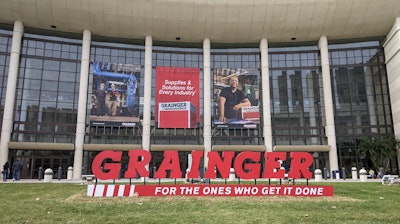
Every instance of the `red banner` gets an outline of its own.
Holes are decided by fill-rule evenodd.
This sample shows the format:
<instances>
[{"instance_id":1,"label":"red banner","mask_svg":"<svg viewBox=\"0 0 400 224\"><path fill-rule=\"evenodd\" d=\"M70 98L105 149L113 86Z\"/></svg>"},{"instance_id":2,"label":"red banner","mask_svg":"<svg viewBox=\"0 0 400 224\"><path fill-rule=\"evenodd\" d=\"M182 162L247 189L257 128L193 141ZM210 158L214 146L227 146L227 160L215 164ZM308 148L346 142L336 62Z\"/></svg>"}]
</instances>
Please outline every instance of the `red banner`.
<instances>
[{"instance_id":1,"label":"red banner","mask_svg":"<svg viewBox=\"0 0 400 224\"><path fill-rule=\"evenodd\" d=\"M199 86L200 78L199 80L200 68L188 68L166 67L156 67L156 94L155 119L159 128L196 128L200 118Z\"/></svg>"},{"instance_id":2,"label":"red banner","mask_svg":"<svg viewBox=\"0 0 400 224\"><path fill-rule=\"evenodd\" d=\"M138 196L306 196L310 197L327 196L333 196L333 186L306 186L284 185L224 185L220 184L204 185L192 185L188 184L186 185L88 185L87 196L94 197L114 197L121 196L125 197Z\"/></svg>"}]
</instances>

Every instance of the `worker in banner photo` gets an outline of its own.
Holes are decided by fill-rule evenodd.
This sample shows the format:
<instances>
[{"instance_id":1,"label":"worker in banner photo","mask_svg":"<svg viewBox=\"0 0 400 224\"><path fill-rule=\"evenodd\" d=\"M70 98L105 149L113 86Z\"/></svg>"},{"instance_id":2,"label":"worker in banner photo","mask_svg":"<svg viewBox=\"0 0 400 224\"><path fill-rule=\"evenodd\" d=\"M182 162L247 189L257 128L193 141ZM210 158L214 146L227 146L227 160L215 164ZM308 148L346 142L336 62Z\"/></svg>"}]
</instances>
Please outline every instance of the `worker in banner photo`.
<instances>
[{"instance_id":1,"label":"worker in banner photo","mask_svg":"<svg viewBox=\"0 0 400 224\"><path fill-rule=\"evenodd\" d=\"M111 90L109 91L107 91L107 102L106 102L108 113L111 116L116 116L117 114L117 110L120 105L120 97L121 95L117 89L116 91L116 87L114 83L112 83L111 86Z\"/></svg>"},{"instance_id":2,"label":"worker in banner photo","mask_svg":"<svg viewBox=\"0 0 400 224\"><path fill-rule=\"evenodd\" d=\"M232 76L229 81L229 87L224 88L219 95L219 121L225 123L232 119L241 119L241 108L251 106L251 104L248 98L242 91L238 89L239 84L239 80L237 76Z\"/></svg>"}]
</instances>

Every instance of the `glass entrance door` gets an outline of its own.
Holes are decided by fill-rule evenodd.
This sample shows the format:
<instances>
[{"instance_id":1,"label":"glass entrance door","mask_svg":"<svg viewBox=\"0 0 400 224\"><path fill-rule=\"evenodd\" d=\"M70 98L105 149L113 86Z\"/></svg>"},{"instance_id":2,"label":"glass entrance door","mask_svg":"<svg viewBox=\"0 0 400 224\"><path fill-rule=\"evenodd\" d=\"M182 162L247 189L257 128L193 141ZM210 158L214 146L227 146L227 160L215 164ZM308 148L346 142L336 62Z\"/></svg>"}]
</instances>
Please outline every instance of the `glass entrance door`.
<instances>
[{"instance_id":1,"label":"glass entrance door","mask_svg":"<svg viewBox=\"0 0 400 224\"><path fill-rule=\"evenodd\" d=\"M69 166L72 166L73 162L73 151L32 151L14 150L10 150L10 161L14 161L18 158L23 164L23 168L21 174L21 179L38 179L40 168L42 171L42 175L41 179L43 179L44 172L47 168L51 168L53 171L53 178L58 178L57 174L60 167L61 167L62 174L61 178L66 180L67 174L67 170Z\"/></svg>"}]
</instances>

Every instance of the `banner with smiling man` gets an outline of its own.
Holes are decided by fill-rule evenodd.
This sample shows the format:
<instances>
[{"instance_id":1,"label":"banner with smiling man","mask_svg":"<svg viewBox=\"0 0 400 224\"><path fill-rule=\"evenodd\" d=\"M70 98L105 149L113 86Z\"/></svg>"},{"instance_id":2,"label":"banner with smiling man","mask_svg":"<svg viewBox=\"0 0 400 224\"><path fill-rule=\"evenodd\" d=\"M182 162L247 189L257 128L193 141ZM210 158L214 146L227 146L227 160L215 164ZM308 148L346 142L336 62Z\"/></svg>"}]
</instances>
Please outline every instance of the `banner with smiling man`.
<instances>
[{"instance_id":1,"label":"banner with smiling man","mask_svg":"<svg viewBox=\"0 0 400 224\"><path fill-rule=\"evenodd\" d=\"M217 68L213 70L214 80L214 106L214 125L218 128L257 128L260 122L259 103L259 86L258 82L260 75L258 69L228 68Z\"/></svg>"},{"instance_id":2,"label":"banner with smiling man","mask_svg":"<svg viewBox=\"0 0 400 224\"><path fill-rule=\"evenodd\" d=\"M158 124L158 128L197 128L200 119L199 84L200 80L199 77L200 69L198 68L159 67L156 67L156 94L155 119Z\"/></svg>"}]
</instances>

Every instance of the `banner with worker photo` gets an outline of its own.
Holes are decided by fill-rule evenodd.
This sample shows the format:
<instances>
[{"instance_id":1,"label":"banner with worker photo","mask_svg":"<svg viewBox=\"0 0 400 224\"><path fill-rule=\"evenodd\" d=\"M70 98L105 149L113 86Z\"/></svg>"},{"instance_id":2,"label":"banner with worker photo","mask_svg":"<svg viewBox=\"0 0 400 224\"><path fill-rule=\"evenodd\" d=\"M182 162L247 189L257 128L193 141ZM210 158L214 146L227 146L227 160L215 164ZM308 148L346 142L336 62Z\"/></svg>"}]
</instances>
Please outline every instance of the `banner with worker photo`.
<instances>
[{"instance_id":1,"label":"banner with worker photo","mask_svg":"<svg viewBox=\"0 0 400 224\"><path fill-rule=\"evenodd\" d=\"M200 105L199 98L200 68L163 67L156 67L156 95L155 118L159 128L196 128L200 120Z\"/></svg>"},{"instance_id":2,"label":"banner with worker photo","mask_svg":"<svg viewBox=\"0 0 400 224\"><path fill-rule=\"evenodd\" d=\"M107 62L95 62L92 64L93 68L92 93L91 100L91 107L90 124L93 126L136 126L139 121L139 83L141 68L139 65L111 63Z\"/></svg>"},{"instance_id":3,"label":"banner with worker photo","mask_svg":"<svg viewBox=\"0 0 400 224\"><path fill-rule=\"evenodd\" d=\"M214 111L214 126L217 128L257 128L260 122L259 103L259 84L258 82L260 74L257 69L229 68L218 68L213 70L214 84Z\"/></svg>"}]
</instances>

